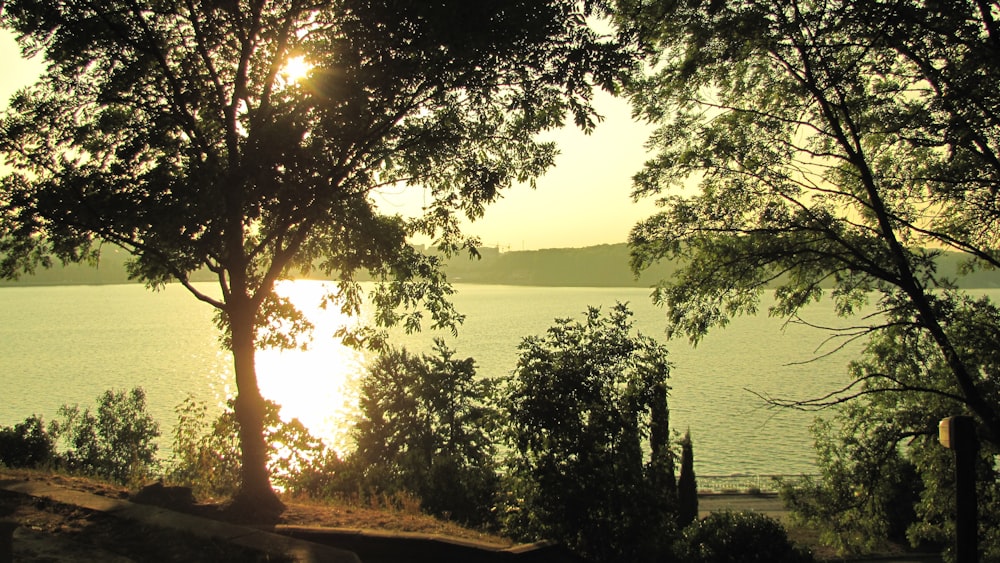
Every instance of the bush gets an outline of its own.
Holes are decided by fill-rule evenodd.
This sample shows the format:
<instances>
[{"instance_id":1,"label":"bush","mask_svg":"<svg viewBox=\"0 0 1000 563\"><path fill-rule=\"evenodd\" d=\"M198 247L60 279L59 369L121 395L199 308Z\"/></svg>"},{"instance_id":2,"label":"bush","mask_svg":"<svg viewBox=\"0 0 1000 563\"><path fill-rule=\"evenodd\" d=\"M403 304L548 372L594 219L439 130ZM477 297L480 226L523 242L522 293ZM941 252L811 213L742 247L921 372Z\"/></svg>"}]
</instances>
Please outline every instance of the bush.
<instances>
[{"instance_id":1,"label":"bush","mask_svg":"<svg viewBox=\"0 0 1000 563\"><path fill-rule=\"evenodd\" d=\"M595 308L589 308L584 321L559 320L542 336L524 338L515 372L504 390L503 404L509 442L507 497L500 510L505 531L520 540L555 539L591 561L654 561L668 552L676 529L676 492L668 434L666 389L669 372L666 349L652 339L632 332L631 312L621 303L604 316Z\"/></svg>"},{"instance_id":2,"label":"bush","mask_svg":"<svg viewBox=\"0 0 1000 563\"><path fill-rule=\"evenodd\" d=\"M78 405L64 405L58 411L63 420L52 424L52 433L67 443L67 450L59 457L68 469L111 480L118 483L129 485L138 483L149 478L157 468L157 447L154 441L160 434L158 425L146 410L145 392L139 386L128 392L108 390L99 398L96 414L88 408L81 411Z\"/></svg>"},{"instance_id":3,"label":"bush","mask_svg":"<svg viewBox=\"0 0 1000 563\"><path fill-rule=\"evenodd\" d=\"M683 530L681 537L674 545L674 553L678 560L687 563L804 563L815 560L808 552L796 547L788 538L785 530L779 522L763 514L752 512L727 512L713 513L699 521L694 522Z\"/></svg>"},{"instance_id":4,"label":"bush","mask_svg":"<svg viewBox=\"0 0 1000 563\"><path fill-rule=\"evenodd\" d=\"M198 496L227 497L236 493L240 483L241 453L238 437L238 427L231 400L219 416L209 421L207 406L189 397L174 409L178 416L178 423L174 431L172 463L167 477L171 482L191 487ZM279 417L280 407L272 401L265 401L265 440L270 450L268 468L274 485L288 493L322 496L328 493L342 466L341 460L322 441L310 434L303 424L296 419L286 422Z\"/></svg>"},{"instance_id":5,"label":"bush","mask_svg":"<svg viewBox=\"0 0 1000 563\"><path fill-rule=\"evenodd\" d=\"M0 428L0 463L10 468L33 468L46 465L53 460L55 452L55 439L45 428L42 420L39 416L32 415L14 426Z\"/></svg>"},{"instance_id":6,"label":"bush","mask_svg":"<svg viewBox=\"0 0 1000 563\"><path fill-rule=\"evenodd\" d=\"M174 430L171 462L167 477L170 482L191 487L196 496L227 497L235 494L240 483L240 452L236 422L231 407L214 419L209 420L207 406L190 396L174 409L179 418Z\"/></svg>"},{"instance_id":7,"label":"bush","mask_svg":"<svg viewBox=\"0 0 1000 563\"><path fill-rule=\"evenodd\" d=\"M409 493L417 496L426 512L474 525L488 525L493 517L491 510L498 486L494 441L490 433L497 415L492 403L493 382L489 379L477 378L473 358L457 359L441 339L435 339L434 354L414 355L404 350L390 349L376 360L361 383L360 398L361 415L355 430L357 449L349 460L359 478L356 489L369 494L388 494Z\"/></svg>"}]
</instances>

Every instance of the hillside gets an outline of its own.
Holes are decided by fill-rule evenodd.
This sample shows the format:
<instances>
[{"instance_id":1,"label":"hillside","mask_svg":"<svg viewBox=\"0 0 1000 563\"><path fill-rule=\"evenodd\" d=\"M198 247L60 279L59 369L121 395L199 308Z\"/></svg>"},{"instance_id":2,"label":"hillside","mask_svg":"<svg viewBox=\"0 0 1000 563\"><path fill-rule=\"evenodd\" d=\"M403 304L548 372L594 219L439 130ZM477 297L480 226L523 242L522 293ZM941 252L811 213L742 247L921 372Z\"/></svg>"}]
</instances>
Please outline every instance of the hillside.
<instances>
[{"instance_id":1,"label":"hillside","mask_svg":"<svg viewBox=\"0 0 1000 563\"><path fill-rule=\"evenodd\" d=\"M482 259L470 259L467 255L451 258L446 268L449 279L457 283L554 286L647 287L669 272L667 268L656 268L637 281L629 269L627 247L624 243L581 248L510 252L502 253L492 248L481 248ZM40 270L15 282L0 281L0 286L17 285L89 285L130 283L124 266L128 255L116 249L107 249L102 254L99 264L95 267L82 264L73 264ZM195 281L213 281L211 274L206 273L196 277Z\"/></svg>"},{"instance_id":2,"label":"hillside","mask_svg":"<svg viewBox=\"0 0 1000 563\"><path fill-rule=\"evenodd\" d=\"M638 280L630 270L628 246L623 244L603 245L580 248L564 248L500 253L495 249L485 248L480 250L482 258L477 260L466 257L456 257L449 260L446 273L453 282L483 284L574 287L649 287L670 274L674 268L664 265L660 265L644 272Z\"/></svg>"},{"instance_id":3,"label":"hillside","mask_svg":"<svg viewBox=\"0 0 1000 563\"><path fill-rule=\"evenodd\" d=\"M649 287L672 273L675 267L669 264L659 264L646 271L636 280L629 267L629 252L626 243L575 248L565 248L524 251L500 252L494 248L481 248L481 259L473 259L464 255L449 259L446 269L449 279L456 283L537 286L580 287ZM16 282L0 281L0 286L17 285L85 285L130 283L125 268L126 254L115 249L104 250L98 267L77 264L41 270ZM980 271L962 277L959 285L964 288L1000 288L1000 271ZM956 253L946 253L940 258L939 274L956 280L963 256ZM213 276L207 272L196 276L194 281L213 281Z\"/></svg>"}]
</instances>

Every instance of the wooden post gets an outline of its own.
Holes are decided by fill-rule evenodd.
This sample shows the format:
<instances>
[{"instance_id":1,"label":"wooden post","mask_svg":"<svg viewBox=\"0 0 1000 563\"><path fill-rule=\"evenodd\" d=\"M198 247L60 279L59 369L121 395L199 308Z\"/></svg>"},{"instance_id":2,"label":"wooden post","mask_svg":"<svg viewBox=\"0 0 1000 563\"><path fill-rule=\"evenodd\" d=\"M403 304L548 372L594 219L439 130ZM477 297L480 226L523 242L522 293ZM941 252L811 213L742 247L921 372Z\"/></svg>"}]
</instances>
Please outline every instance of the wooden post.
<instances>
[{"instance_id":1,"label":"wooden post","mask_svg":"<svg viewBox=\"0 0 1000 563\"><path fill-rule=\"evenodd\" d=\"M956 474L956 536L955 545L956 563L978 563L978 523L975 468L979 445L976 435L974 418L967 416L954 416L942 420L939 425L939 440L945 447L954 450Z\"/></svg>"}]
</instances>

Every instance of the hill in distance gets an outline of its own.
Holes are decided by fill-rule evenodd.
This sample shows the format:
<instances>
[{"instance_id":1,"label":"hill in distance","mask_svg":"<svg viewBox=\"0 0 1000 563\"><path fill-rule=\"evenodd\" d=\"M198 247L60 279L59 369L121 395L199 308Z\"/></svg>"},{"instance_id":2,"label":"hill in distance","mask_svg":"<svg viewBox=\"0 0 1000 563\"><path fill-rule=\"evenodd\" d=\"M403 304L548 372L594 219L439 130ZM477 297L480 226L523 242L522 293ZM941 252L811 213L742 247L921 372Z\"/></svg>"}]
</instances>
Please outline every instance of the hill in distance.
<instances>
[{"instance_id":1,"label":"hill in distance","mask_svg":"<svg viewBox=\"0 0 1000 563\"><path fill-rule=\"evenodd\" d=\"M628 246L624 243L575 248L562 248L525 251L500 252L497 248L480 248L481 259L475 259L463 254L452 258L446 264L446 272L450 281L456 283L564 287L652 287L659 280L669 277L677 267L672 264L658 264L645 271L638 278L630 271ZM0 286L23 285L89 285L135 283L128 279L125 267L127 254L115 248L106 248L97 267L75 264L40 270L15 282L0 281ZM985 270L962 276L959 285L964 288L1000 288L1000 271ZM939 260L939 274L955 279L964 256L957 253L944 253ZM191 277L196 281L214 281L214 276L206 271Z\"/></svg>"}]
</instances>

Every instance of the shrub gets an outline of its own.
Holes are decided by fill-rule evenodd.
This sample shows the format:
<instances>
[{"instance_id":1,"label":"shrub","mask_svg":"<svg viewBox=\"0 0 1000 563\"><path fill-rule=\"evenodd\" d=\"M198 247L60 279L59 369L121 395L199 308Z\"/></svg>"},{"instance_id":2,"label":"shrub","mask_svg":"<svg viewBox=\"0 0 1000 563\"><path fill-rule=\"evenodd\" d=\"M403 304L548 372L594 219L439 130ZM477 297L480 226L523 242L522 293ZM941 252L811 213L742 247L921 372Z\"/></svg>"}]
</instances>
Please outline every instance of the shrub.
<instances>
[{"instance_id":1,"label":"shrub","mask_svg":"<svg viewBox=\"0 0 1000 563\"><path fill-rule=\"evenodd\" d=\"M179 418L174 430L170 468L167 477L169 481L191 487L197 496L226 497L235 494L240 482L240 451L236 423L231 407L214 419L209 419L207 406L190 396L174 409Z\"/></svg>"},{"instance_id":2,"label":"shrub","mask_svg":"<svg viewBox=\"0 0 1000 563\"><path fill-rule=\"evenodd\" d=\"M70 469L125 484L134 484L149 478L157 468L157 447L154 441L160 434L158 425L146 409L145 393L141 387L137 387L128 392L121 390L108 390L99 398L96 413L87 408L81 411L78 405L64 405L58 411L63 420L52 424L52 433L67 443L67 450L61 456L62 462Z\"/></svg>"},{"instance_id":3,"label":"shrub","mask_svg":"<svg viewBox=\"0 0 1000 563\"><path fill-rule=\"evenodd\" d=\"M55 453L55 438L45 429L42 419L36 415L32 415L14 426L0 428L0 463L12 468L20 468L25 467L32 468L46 465L52 461Z\"/></svg>"},{"instance_id":4,"label":"shrub","mask_svg":"<svg viewBox=\"0 0 1000 563\"><path fill-rule=\"evenodd\" d=\"M786 531L779 522L763 514L752 512L727 512L713 513L699 521L694 522L684 529L673 550L678 560L687 563L801 563L813 561L813 557L807 552L795 546L788 538Z\"/></svg>"},{"instance_id":5,"label":"shrub","mask_svg":"<svg viewBox=\"0 0 1000 563\"><path fill-rule=\"evenodd\" d=\"M666 393L669 370L665 348L648 337L632 333L631 311L621 303L604 316L595 308L589 308L584 321L559 320L542 336L524 338L515 372L504 390L503 408L509 442L507 491L517 491L506 498L501 511L505 531L521 540L558 539L579 554L594 561L653 561L669 550L675 530L676 496L669 450Z\"/></svg>"},{"instance_id":6,"label":"shrub","mask_svg":"<svg viewBox=\"0 0 1000 563\"><path fill-rule=\"evenodd\" d=\"M215 419L209 420L208 410L206 405L189 397L174 409L178 416L178 423L174 430L173 451L168 479L172 482L188 486L199 496L226 497L235 494L240 484L241 454L238 437L238 426L231 401ZM274 485L288 493L321 496L329 491L331 482L340 471L342 463L334 451L310 433L298 419L285 422L280 417L280 407L272 401L265 401L265 439L270 451L268 467Z\"/></svg>"},{"instance_id":7,"label":"shrub","mask_svg":"<svg viewBox=\"0 0 1000 563\"><path fill-rule=\"evenodd\" d=\"M414 355L404 350L390 349L376 360L361 383L361 416L354 430L357 448L350 460L360 478L357 489L370 494L393 494L408 492L418 496L424 511L474 525L489 524L497 485L495 448L491 432L497 414L491 403L493 382L476 376L473 358L457 359L441 339L435 339L434 354Z\"/></svg>"}]
</instances>

